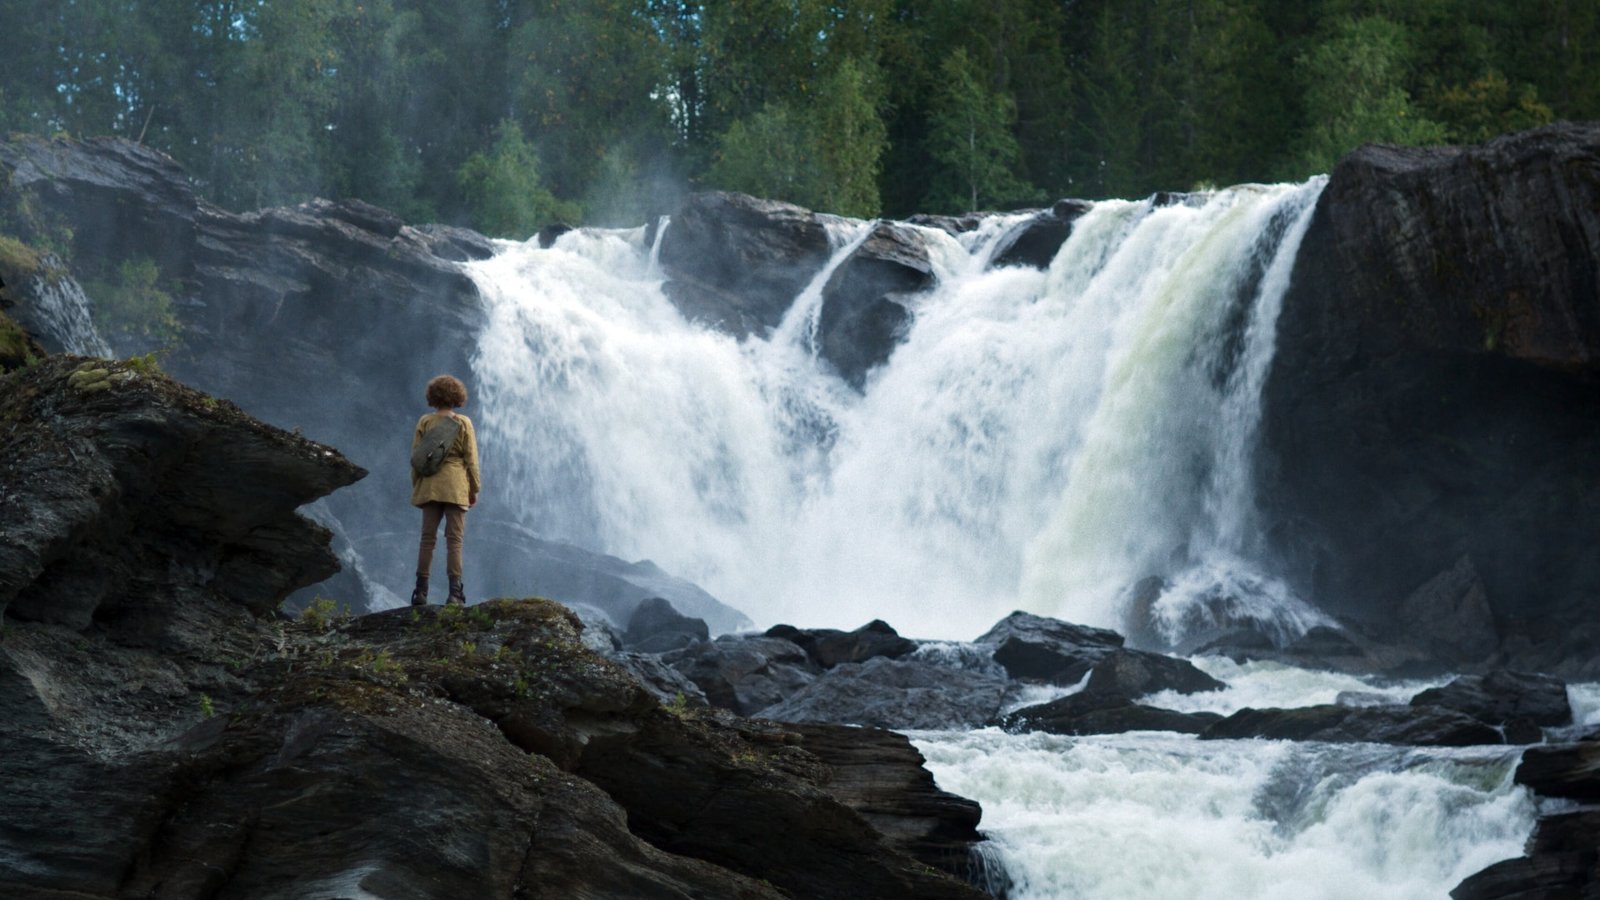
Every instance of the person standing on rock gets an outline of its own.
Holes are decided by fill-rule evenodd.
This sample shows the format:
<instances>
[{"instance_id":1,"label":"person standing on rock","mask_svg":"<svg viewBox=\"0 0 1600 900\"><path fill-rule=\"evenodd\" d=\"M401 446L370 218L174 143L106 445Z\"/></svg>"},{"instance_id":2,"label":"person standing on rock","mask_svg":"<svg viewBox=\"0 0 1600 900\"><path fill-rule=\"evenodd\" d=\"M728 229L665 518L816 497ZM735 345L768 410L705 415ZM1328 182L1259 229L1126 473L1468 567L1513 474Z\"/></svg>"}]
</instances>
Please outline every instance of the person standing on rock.
<instances>
[{"instance_id":1,"label":"person standing on rock","mask_svg":"<svg viewBox=\"0 0 1600 900\"><path fill-rule=\"evenodd\" d=\"M422 509L422 526L415 585L410 604L417 607L427 603L429 577L439 522L445 523L449 588L447 605L464 605L466 601L462 579L464 532L467 511L476 504L481 487L477 445L471 420L455 411L467 404L468 394L462 380L443 374L428 381L424 399L434 410L418 419L412 443L412 504Z\"/></svg>"}]
</instances>

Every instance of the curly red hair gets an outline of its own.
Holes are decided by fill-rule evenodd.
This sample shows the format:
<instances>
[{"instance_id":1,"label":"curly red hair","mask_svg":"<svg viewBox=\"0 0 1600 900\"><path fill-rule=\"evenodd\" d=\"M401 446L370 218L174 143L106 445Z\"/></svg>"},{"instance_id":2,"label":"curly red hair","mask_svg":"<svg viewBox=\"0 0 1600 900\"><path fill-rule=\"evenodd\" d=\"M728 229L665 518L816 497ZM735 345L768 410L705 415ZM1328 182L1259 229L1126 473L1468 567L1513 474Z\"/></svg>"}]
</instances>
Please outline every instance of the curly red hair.
<instances>
[{"instance_id":1,"label":"curly red hair","mask_svg":"<svg viewBox=\"0 0 1600 900\"><path fill-rule=\"evenodd\" d=\"M458 408L466 405L468 398L467 389L462 381L450 375L439 375L430 380L427 385L425 394L427 405L437 408L449 407Z\"/></svg>"}]
</instances>

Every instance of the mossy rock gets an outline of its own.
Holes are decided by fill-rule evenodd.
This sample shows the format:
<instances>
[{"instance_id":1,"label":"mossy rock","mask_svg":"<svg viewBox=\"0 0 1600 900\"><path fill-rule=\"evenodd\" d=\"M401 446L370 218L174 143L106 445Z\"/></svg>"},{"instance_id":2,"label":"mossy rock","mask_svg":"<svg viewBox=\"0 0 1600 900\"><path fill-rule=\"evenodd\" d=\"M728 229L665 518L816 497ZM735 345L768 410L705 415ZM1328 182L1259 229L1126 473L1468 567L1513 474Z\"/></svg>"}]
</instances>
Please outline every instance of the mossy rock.
<instances>
[{"instance_id":1,"label":"mossy rock","mask_svg":"<svg viewBox=\"0 0 1600 900\"><path fill-rule=\"evenodd\" d=\"M0 282L22 281L37 274L43 266L43 257L40 252L15 238L5 235L0 235Z\"/></svg>"},{"instance_id":2,"label":"mossy rock","mask_svg":"<svg viewBox=\"0 0 1600 900\"><path fill-rule=\"evenodd\" d=\"M29 365L43 358L47 354L33 337L11 318L0 311L0 371L12 371Z\"/></svg>"}]
</instances>

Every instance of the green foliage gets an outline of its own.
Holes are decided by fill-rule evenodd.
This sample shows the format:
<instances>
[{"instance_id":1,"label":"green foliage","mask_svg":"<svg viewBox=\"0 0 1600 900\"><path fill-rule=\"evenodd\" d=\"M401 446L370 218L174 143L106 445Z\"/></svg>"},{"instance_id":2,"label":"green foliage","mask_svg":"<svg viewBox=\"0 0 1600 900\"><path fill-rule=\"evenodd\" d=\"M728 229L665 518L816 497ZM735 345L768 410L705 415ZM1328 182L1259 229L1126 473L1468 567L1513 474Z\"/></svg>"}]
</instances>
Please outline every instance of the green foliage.
<instances>
[{"instance_id":1,"label":"green foliage","mask_svg":"<svg viewBox=\"0 0 1600 900\"><path fill-rule=\"evenodd\" d=\"M297 202L315 195L362 198L417 220L448 221L518 238L554 219L630 226L659 211L689 185L730 186L856 215L913 213L931 198L946 208L1014 203L1036 186L1047 196L1135 196L1204 181L1221 184L1307 174L1363 141L1474 140L1556 118L1600 119L1600 2L1481 0L1072 0L739 0L522 0L466 4L415 0L146 0L138 3L13 1L5 14L7 45L0 57L0 131L122 136L169 152L186 167L207 199L236 210ZM72 237L32 219L25 194L0 183L0 231L65 259Z\"/></svg>"},{"instance_id":2,"label":"green foliage","mask_svg":"<svg viewBox=\"0 0 1600 900\"><path fill-rule=\"evenodd\" d=\"M1339 23L1330 39L1300 57L1297 63L1307 88L1305 101L1312 124L1302 141L1301 164L1304 174L1329 171L1341 156L1363 143L1425 144L1442 142L1447 134L1444 126L1423 116L1404 87L1410 49L1406 28L1378 15Z\"/></svg>"},{"instance_id":3,"label":"green foliage","mask_svg":"<svg viewBox=\"0 0 1600 900\"><path fill-rule=\"evenodd\" d=\"M212 698L207 694L202 692L198 694L198 702L201 713L204 718L209 719L213 717L216 713L215 707Z\"/></svg>"},{"instance_id":4,"label":"green foliage","mask_svg":"<svg viewBox=\"0 0 1600 900\"><path fill-rule=\"evenodd\" d=\"M1515 88L1498 72L1492 70L1466 84L1446 89L1437 96L1432 104L1434 115L1444 125L1451 140L1462 142L1479 142L1499 134L1523 130L1549 123L1554 119L1553 111L1537 99L1535 90L1530 84Z\"/></svg>"},{"instance_id":5,"label":"green foliage","mask_svg":"<svg viewBox=\"0 0 1600 900\"><path fill-rule=\"evenodd\" d=\"M300 620L316 631L325 632L348 621L350 614L347 607L343 607L331 598L318 596L301 612Z\"/></svg>"},{"instance_id":6,"label":"green foliage","mask_svg":"<svg viewBox=\"0 0 1600 900\"><path fill-rule=\"evenodd\" d=\"M774 102L748 118L737 121L721 136L708 180L718 187L784 200L833 213L866 218L878 215L881 207L877 183L881 160L887 143L887 130L879 113L880 95L873 71L849 59L822 81L823 90L806 106Z\"/></svg>"},{"instance_id":7,"label":"green foliage","mask_svg":"<svg viewBox=\"0 0 1600 900\"><path fill-rule=\"evenodd\" d=\"M171 295L161 288L161 273L153 261L144 257L124 261L114 269L109 280L88 282L84 288L94 302L96 325L113 344L123 346L130 343L140 346L166 348L176 343L182 332Z\"/></svg>"},{"instance_id":8,"label":"green foliage","mask_svg":"<svg viewBox=\"0 0 1600 900\"><path fill-rule=\"evenodd\" d=\"M1021 148L1012 130L1016 105L1010 97L996 93L984 85L965 51L959 49L942 64L942 87L935 98L929 140L932 157L939 165L926 201L930 211L955 212L980 209L983 205L1040 199L1039 191L1015 176L1021 159Z\"/></svg>"},{"instance_id":9,"label":"green foliage","mask_svg":"<svg viewBox=\"0 0 1600 900\"><path fill-rule=\"evenodd\" d=\"M0 233L0 276L8 276L20 280L30 277L39 271L42 265L41 253L17 239Z\"/></svg>"},{"instance_id":10,"label":"green foliage","mask_svg":"<svg viewBox=\"0 0 1600 900\"><path fill-rule=\"evenodd\" d=\"M156 351L141 355L131 356L123 361L130 370L145 376L151 376L163 374L159 361L159 355ZM211 401L210 406L215 407L215 398L206 397L204 401Z\"/></svg>"},{"instance_id":11,"label":"green foliage","mask_svg":"<svg viewBox=\"0 0 1600 900\"><path fill-rule=\"evenodd\" d=\"M524 239L545 225L560 221L578 221L582 215L575 205L557 200L540 182L538 157L515 120L505 119L495 128L495 139L488 153L475 153L460 167L457 180L480 229L493 236Z\"/></svg>"}]
</instances>

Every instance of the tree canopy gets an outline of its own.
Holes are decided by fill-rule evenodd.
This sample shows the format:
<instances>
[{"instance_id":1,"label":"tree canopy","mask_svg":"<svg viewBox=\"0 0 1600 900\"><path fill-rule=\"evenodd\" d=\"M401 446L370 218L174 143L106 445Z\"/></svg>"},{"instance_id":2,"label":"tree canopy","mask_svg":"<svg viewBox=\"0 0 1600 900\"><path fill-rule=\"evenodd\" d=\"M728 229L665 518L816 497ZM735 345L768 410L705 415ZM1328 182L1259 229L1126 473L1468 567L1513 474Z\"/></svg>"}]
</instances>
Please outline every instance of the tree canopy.
<instances>
[{"instance_id":1,"label":"tree canopy","mask_svg":"<svg viewBox=\"0 0 1600 900\"><path fill-rule=\"evenodd\" d=\"M1139 196L1160 189L1307 177L1362 143L1475 141L1560 118L1600 118L1600 4L1555 0L1144 0L739 0L0 0L8 51L0 57L0 131L138 139L176 156L211 200L237 210L319 197L360 197L411 218L470 225L492 233L524 234L555 218L605 224L638 223L689 188L739 189L858 217L1013 206L1059 197Z\"/></svg>"}]
</instances>

